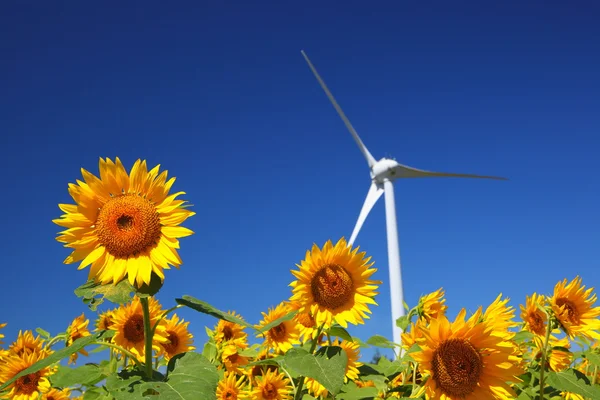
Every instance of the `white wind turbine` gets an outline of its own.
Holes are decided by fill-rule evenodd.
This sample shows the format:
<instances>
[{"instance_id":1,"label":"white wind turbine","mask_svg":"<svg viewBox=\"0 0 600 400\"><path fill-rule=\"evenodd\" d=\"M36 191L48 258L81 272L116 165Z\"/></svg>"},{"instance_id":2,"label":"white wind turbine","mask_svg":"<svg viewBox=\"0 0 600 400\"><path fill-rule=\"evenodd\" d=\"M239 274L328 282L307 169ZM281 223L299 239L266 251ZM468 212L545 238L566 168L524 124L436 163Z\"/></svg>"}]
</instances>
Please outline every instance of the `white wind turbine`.
<instances>
[{"instance_id":1,"label":"white wind turbine","mask_svg":"<svg viewBox=\"0 0 600 400\"><path fill-rule=\"evenodd\" d=\"M370 170L371 184L364 203L349 241L349 245L353 244L368 214L382 194L385 193L385 205L389 271L393 335L393 342L400 344L402 331L396 324L397 319L405 315L403 290L395 204L393 180L401 178L450 177L506 180L508 178L467 174L435 172L418 169L401 164L393 159L382 158L378 161L373 157L360 138L304 51L301 52L313 73L347 128L350 132L367 161Z\"/></svg>"}]
</instances>

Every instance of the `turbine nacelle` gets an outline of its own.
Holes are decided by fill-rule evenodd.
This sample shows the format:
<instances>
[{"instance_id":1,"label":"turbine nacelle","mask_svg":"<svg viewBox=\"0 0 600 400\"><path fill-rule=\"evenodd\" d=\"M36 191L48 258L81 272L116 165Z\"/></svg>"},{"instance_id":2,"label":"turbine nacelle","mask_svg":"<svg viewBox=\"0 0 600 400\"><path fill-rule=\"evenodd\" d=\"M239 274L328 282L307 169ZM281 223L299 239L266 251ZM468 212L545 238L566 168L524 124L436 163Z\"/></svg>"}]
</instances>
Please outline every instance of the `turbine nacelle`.
<instances>
[{"instance_id":1,"label":"turbine nacelle","mask_svg":"<svg viewBox=\"0 0 600 400\"><path fill-rule=\"evenodd\" d=\"M371 170L371 176L373 180L377 183L384 184L382 183L386 180L394 181L392 180L399 178L398 172L400 172L402 165L396 161L392 159L386 158L382 158L374 164Z\"/></svg>"}]
</instances>

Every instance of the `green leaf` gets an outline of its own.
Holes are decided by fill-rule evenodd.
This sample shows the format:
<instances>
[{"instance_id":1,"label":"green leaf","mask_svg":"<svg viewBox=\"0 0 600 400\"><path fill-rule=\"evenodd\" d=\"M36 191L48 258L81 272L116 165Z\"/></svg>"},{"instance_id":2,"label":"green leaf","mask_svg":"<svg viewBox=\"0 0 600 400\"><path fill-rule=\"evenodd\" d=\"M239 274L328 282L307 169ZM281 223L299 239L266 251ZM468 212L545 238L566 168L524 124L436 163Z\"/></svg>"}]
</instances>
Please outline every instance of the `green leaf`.
<instances>
[{"instance_id":1,"label":"green leaf","mask_svg":"<svg viewBox=\"0 0 600 400\"><path fill-rule=\"evenodd\" d=\"M599 355L596 353L590 351L581 352L584 354L582 354L592 365L600 367L600 355Z\"/></svg>"},{"instance_id":2,"label":"green leaf","mask_svg":"<svg viewBox=\"0 0 600 400\"><path fill-rule=\"evenodd\" d=\"M521 331L517 333L516 333L513 339L516 342L520 343L527 342L533 340L534 336L536 336L532 333L527 331Z\"/></svg>"},{"instance_id":3,"label":"green leaf","mask_svg":"<svg viewBox=\"0 0 600 400\"><path fill-rule=\"evenodd\" d=\"M93 387L95 388L87 388L83 396L83 400L113 400L113 397L108 393L107 393L105 389L97 387Z\"/></svg>"},{"instance_id":4,"label":"green leaf","mask_svg":"<svg viewBox=\"0 0 600 400\"><path fill-rule=\"evenodd\" d=\"M98 365L88 364L75 368L71 368L63 366L60 366L55 374L51 375L50 379L54 387L70 387L79 384L89 386L96 384L105 377L102 370Z\"/></svg>"},{"instance_id":5,"label":"green leaf","mask_svg":"<svg viewBox=\"0 0 600 400\"><path fill-rule=\"evenodd\" d=\"M76 340L73 344L57 351L45 358L33 364L33 365L17 374L0 386L0 391L4 390L8 386L17 379L28 374L34 373L59 361L82 349L86 346L98 340L102 340L106 338L110 338L114 335L114 331L105 330Z\"/></svg>"},{"instance_id":6,"label":"green leaf","mask_svg":"<svg viewBox=\"0 0 600 400\"><path fill-rule=\"evenodd\" d=\"M403 330L401 331L406 331L406 330L410 323L410 316L408 315L407 315L399 317L396 321L396 326L400 327Z\"/></svg>"},{"instance_id":7,"label":"green leaf","mask_svg":"<svg viewBox=\"0 0 600 400\"><path fill-rule=\"evenodd\" d=\"M217 349L216 344L212 341L207 341L203 349L202 355L206 358L211 361L214 361L217 355Z\"/></svg>"},{"instance_id":8,"label":"green leaf","mask_svg":"<svg viewBox=\"0 0 600 400\"><path fill-rule=\"evenodd\" d=\"M331 393L335 395L339 392L344 383L345 370L347 365L347 354L341 347L335 346L324 346L314 355L302 349L296 348L290 349L284 356L284 361L287 366L301 375L315 379Z\"/></svg>"},{"instance_id":9,"label":"green leaf","mask_svg":"<svg viewBox=\"0 0 600 400\"><path fill-rule=\"evenodd\" d=\"M390 341L384 337L380 335L375 335L368 339L366 343L367 343L373 346L383 348L393 348L397 346L399 346L398 345Z\"/></svg>"},{"instance_id":10,"label":"green leaf","mask_svg":"<svg viewBox=\"0 0 600 400\"><path fill-rule=\"evenodd\" d=\"M362 388L356 387L346 391L348 392L340 393L337 397L336 395L336 399L343 400L368 400L373 399L377 397L379 392L377 388L373 387L364 387Z\"/></svg>"},{"instance_id":11,"label":"green leaf","mask_svg":"<svg viewBox=\"0 0 600 400\"><path fill-rule=\"evenodd\" d=\"M75 295L83 299L84 303L86 303L91 310L95 311L100 304L102 304L105 299L116 304L123 304L129 302L131 299L131 294L134 290L127 280L123 280L115 285L111 284L106 284L104 285L90 280L75 290Z\"/></svg>"},{"instance_id":12,"label":"green leaf","mask_svg":"<svg viewBox=\"0 0 600 400\"><path fill-rule=\"evenodd\" d=\"M370 348L371 346L357 337L351 337L353 338L353 342L358 343L361 348Z\"/></svg>"},{"instance_id":13,"label":"green leaf","mask_svg":"<svg viewBox=\"0 0 600 400\"><path fill-rule=\"evenodd\" d=\"M600 399L600 388L596 386L591 386L589 381L585 375L578 371L571 369L560 372L549 372L546 382L557 390L575 393L590 399Z\"/></svg>"},{"instance_id":14,"label":"green leaf","mask_svg":"<svg viewBox=\"0 0 600 400\"><path fill-rule=\"evenodd\" d=\"M143 400L142 391L142 386L144 382L142 372L138 370L122 370L121 372L108 376L106 380L106 387L109 393L117 400L126 400L130 399L135 400Z\"/></svg>"},{"instance_id":15,"label":"green leaf","mask_svg":"<svg viewBox=\"0 0 600 400\"><path fill-rule=\"evenodd\" d=\"M181 298L177 298L176 301L177 303L191 308L195 310L212 316L221 319L244 326L250 328L254 328L251 324L239 318L227 313L220 310L205 302L190 296L185 295Z\"/></svg>"},{"instance_id":16,"label":"green leaf","mask_svg":"<svg viewBox=\"0 0 600 400\"><path fill-rule=\"evenodd\" d=\"M253 327L257 332L261 333L265 333L274 327L278 326L279 325L283 322L293 319L293 317L297 314L298 310L295 310L265 325L264 327L260 328Z\"/></svg>"},{"instance_id":17,"label":"green leaf","mask_svg":"<svg viewBox=\"0 0 600 400\"><path fill-rule=\"evenodd\" d=\"M353 342L353 338L352 337L347 331L347 330L340 326L332 326L328 331L328 335L338 337L346 341Z\"/></svg>"},{"instance_id":18,"label":"green leaf","mask_svg":"<svg viewBox=\"0 0 600 400\"><path fill-rule=\"evenodd\" d=\"M37 327L39 328L36 328L36 332L43 338L46 340L48 340L51 338L50 333L41 328Z\"/></svg>"}]
</instances>

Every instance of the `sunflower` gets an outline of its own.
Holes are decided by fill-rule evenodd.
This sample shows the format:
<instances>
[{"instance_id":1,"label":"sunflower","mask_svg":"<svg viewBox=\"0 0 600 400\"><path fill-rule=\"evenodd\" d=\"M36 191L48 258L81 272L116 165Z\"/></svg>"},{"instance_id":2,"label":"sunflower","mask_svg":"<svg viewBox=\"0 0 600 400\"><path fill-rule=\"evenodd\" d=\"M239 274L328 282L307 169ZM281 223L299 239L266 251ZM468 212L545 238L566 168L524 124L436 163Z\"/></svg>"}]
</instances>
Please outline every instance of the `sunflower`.
<instances>
[{"instance_id":1,"label":"sunflower","mask_svg":"<svg viewBox=\"0 0 600 400\"><path fill-rule=\"evenodd\" d=\"M587 400L581 395L576 393L568 392L560 392L561 397L565 398L567 400Z\"/></svg>"},{"instance_id":2,"label":"sunflower","mask_svg":"<svg viewBox=\"0 0 600 400\"><path fill-rule=\"evenodd\" d=\"M214 338L217 345L223 344L232 341L241 343L245 343L247 339L247 333L244 332L245 327L239 324L222 319L220 319L215 328ZM243 319L243 317L233 311L228 311L227 314L240 319Z\"/></svg>"},{"instance_id":3,"label":"sunflower","mask_svg":"<svg viewBox=\"0 0 600 400\"><path fill-rule=\"evenodd\" d=\"M415 323L411 323L408 330L401 334L402 347L407 351L413 346L417 343L417 339L423 337L422 331L422 327L426 325L423 319L418 319Z\"/></svg>"},{"instance_id":4,"label":"sunflower","mask_svg":"<svg viewBox=\"0 0 600 400\"><path fill-rule=\"evenodd\" d=\"M249 392L250 400L291 400L292 387L291 386L288 378L282 373L272 371L268 371L262 376L256 378L256 383Z\"/></svg>"},{"instance_id":5,"label":"sunflower","mask_svg":"<svg viewBox=\"0 0 600 400\"><path fill-rule=\"evenodd\" d=\"M98 319L96 321L96 329L97 331L108 330L112 329L113 322L115 310L108 310L98 315Z\"/></svg>"},{"instance_id":6,"label":"sunflower","mask_svg":"<svg viewBox=\"0 0 600 400\"><path fill-rule=\"evenodd\" d=\"M356 325L364 323L364 319L368 319L369 308L368 304L377 305L373 298L377 295L376 288L381 282L368 279L377 270L371 267L370 257L364 259L366 252L358 253L358 247L353 250L342 237L335 246L328 240L321 251L315 243L311 251L307 251L304 259L299 266L299 270L290 271L298 279L290 284L293 294L290 300L300 302L303 309L309 310L319 326L330 327L334 321L347 329L348 322Z\"/></svg>"},{"instance_id":7,"label":"sunflower","mask_svg":"<svg viewBox=\"0 0 600 400\"><path fill-rule=\"evenodd\" d=\"M112 328L115 332L113 339L114 343L125 348L141 358L145 358L145 339L143 310L139 297L135 297L130 303L122 306L115 310ZM153 342L152 346L154 350L160 351L159 344L168 341L164 321L161 321L156 328L153 338ZM150 326L154 326L159 319L162 313L161 307L157 300L150 296L149 301Z\"/></svg>"},{"instance_id":8,"label":"sunflower","mask_svg":"<svg viewBox=\"0 0 600 400\"><path fill-rule=\"evenodd\" d=\"M435 319L439 316L444 315L446 310L447 310L447 306L444 304L446 300L444 297L444 290L441 288L436 291L421 297L418 305L417 310L419 317L423 319L428 323L431 319Z\"/></svg>"},{"instance_id":9,"label":"sunflower","mask_svg":"<svg viewBox=\"0 0 600 400\"><path fill-rule=\"evenodd\" d=\"M159 172L159 165L148 172L146 161L136 160L129 176L118 157L114 163L110 158L99 160L100 179L84 169L81 170L85 183L77 179L77 184L69 184L69 193L77 205L59 203L59 207L65 214L52 222L66 228L56 239L74 251L63 261L68 264L80 261L79 270L91 265L88 277L104 284L112 282L116 284L127 276L130 283L140 287L144 283L149 285L152 273L156 274L162 282L164 278L163 269L169 269L171 264L178 268L182 263L177 251L180 238L192 235L192 231L179 225L195 213L185 209L185 201L176 199L182 192L167 195L176 178L167 179L167 171Z\"/></svg>"},{"instance_id":10,"label":"sunflower","mask_svg":"<svg viewBox=\"0 0 600 400\"><path fill-rule=\"evenodd\" d=\"M69 346L73 344L76 340L91 335L91 334L88 328L89 320L84 317L86 316L82 313L81 315L75 318L67 329L67 334L68 336L66 345ZM75 362L79 356L77 352L70 355L68 363L70 364ZM88 352L83 348L78 352L88 357Z\"/></svg>"},{"instance_id":11,"label":"sunflower","mask_svg":"<svg viewBox=\"0 0 600 400\"><path fill-rule=\"evenodd\" d=\"M354 381L358 379L359 373L358 368L364 364L359 362L360 354L360 348L358 343L347 341L341 341L337 339L330 345L335 346L339 346L345 353L347 357L347 362L345 370L344 382L348 382L348 380ZM317 381L312 378L307 378L304 380L309 391L314 397L325 396L328 394L328 390Z\"/></svg>"},{"instance_id":12,"label":"sunflower","mask_svg":"<svg viewBox=\"0 0 600 400\"><path fill-rule=\"evenodd\" d=\"M245 374L248 378L251 383L254 383L257 376L262 376L266 370L277 371L278 369L277 365L269 365L271 364L264 365L255 365L245 370ZM263 348L254 359L253 361L259 361L274 358L274 354L267 348Z\"/></svg>"},{"instance_id":13,"label":"sunflower","mask_svg":"<svg viewBox=\"0 0 600 400\"><path fill-rule=\"evenodd\" d=\"M70 390L69 388L65 388L61 390L55 388L51 388L48 392L43 394L41 398L41 400L70 400Z\"/></svg>"},{"instance_id":14,"label":"sunflower","mask_svg":"<svg viewBox=\"0 0 600 400\"><path fill-rule=\"evenodd\" d=\"M223 347L221 355L221 360L226 370L227 371L232 372L236 374L243 375L244 371L240 368L247 365L250 361L248 357L240 355L239 352L240 349L244 349L245 347L240 348L235 343L229 343Z\"/></svg>"},{"instance_id":15,"label":"sunflower","mask_svg":"<svg viewBox=\"0 0 600 400\"><path fill-rule=\"evenodd\" d=\"M447 400L470 398L496 398L503 399L517 396L506 381L518 381L517 377L521 372L512 362L513 345L503 340L501 335L494 334L493 330L494 326L481 321L481 307L472 317L465 321L466 312L463 308L452 324L445 316L432 320L430 325L422 328L423 337L417 340L421 350L411 354L412 358L420 363L419 368L423 376L429 376L425 385L427 398L434 400L440 399Z\"/></svg>"},{"instance_id":16,"label":"sunflower","mask_svg":"<svg viewBox=\"0 0 600 400\"><path fill-rule=\"evenodd\" d=\"M265 336L265 345L270 348L272 348L277 352L284 353L296 344L300 344L299 339L299 328L297 322L293 319L284 321L268 330L266 333L259 333L256 337ZM282 302L274 308L269 308L268 313L262 312L263 320L257 325L257 329L261 329L268 324L288 314L293 311L287 302Z\"/></svg>"},{"instance_id":17,"label":"sunflower","mask_svg":"<svg viewBox=\"0 0 600 400\"><path fill-rule=\"evenodd\" d=\"M481 318L489 324L492 328L492 334L502 336L506 341L511 339L515 336L515 332L507 330L518 325L518 323L513 320L515 316L515 309L511 306L507 306L509 299L507 298L501 301L502 295L501 293L486 309Z\"/></svg>"},{"instance_id":18,"label":"sunflower","mask_svg":"<svg viewBox=\"0 0 600 400\"><path fill-rule=\"evenodd\" d=\"M295 321L299 330L299 340L303 343L316 338L318 331L315 320L313 316L309 310L305 310L301 311L302 307L301 303L297 301L289 302L289 306L291 310L296 310L298 311L294 318Z\"/></svg>"},{"instance_id":19,"label":"sunflower","mask_svg":"<svg viewBox=\"0 0 600 400\"><path fill-rule=\"evenodd\" d=\"M573 354L569 350L571 345L567 337L559 339L551 335L549 338L546 365L551 371L558 372L565 370L569 367L573 360ZM544 339L536 336L533 340L532 352L533 360L541 361Z\"/></svg>"},{"instance_id":20,"label":"sunflower","mask_svg":"<svg viewBox=\"0 0 600 400\"><path fill-rule=\"evenodd\" d=\"M23 331L23 333L20 329L17 338L9 347L9 351L16 355L21 356L33 353L41 353L44 357L50 354L51 350L45 347L45 342L40 336L34 337L34 336L31 330Z\"/></svg>"},{"instance_id":21,"label":"sunflower","mask_svg":"<svg viewBox=\"0 0 600 400\"><path fill-rule=\"evenodd\" d=\"M179 318L176 314L173 314L172 318L163 320L165 325L165 330L168 342L162 343L160 345L167 361L176 355L182 353L195 350L195 346L192 346L193 336L189 333L188 328L189 322L184 322L184 320Z\"/></svg>"},{"instance_id":22,"label":"sunflower","mask_svg":"<svg viewBox=\"0 0 600 400\"><path fill-rule=\"evenodd\" d=\"M47 378L52 372L50 367L45 367L34 373L22 376L17 379L7 387L9 399L18 400L37 400L40 394L47 392L50 388L50 384ZM0 364L0 382L5 382L11 379L24 370L47 356L42 352L25 352L20 356L13 354L4 359L2 364Z\"/></svg>"},{"instance_id":23,"label":"sunflower","mask_svg":"<svg viewBox=\"0 0 600 400\"><path fill-rule=\"evenodd\" d=\"M582 336L591 339L600 339L600 333L596 332L600 329L600 307L593 307L597 297L593 292L593 288L586 289L581 284L581 279L578 275L575 279L568 283L566 279L556 284L553 295L550 300L551 307L565 333L571 338L578 336Z\"/></svg>"},{"instance_id":24,"label":"sunflower","mask_svg":"<svg viewBox=\"0 0 600 400\"><path fill-rule=\"evenodd\" d=\"M526 296L526 306L520 305L521 314L520 315L524 325L524 329L541 337L545 336L547 325L547 315L539 309L545 307L546 299L544 296L533 293L531 297Z\"/></svg>"},{"instance_id":25,"label":"sunflower","mask_svg":"<svg viewBox=\"0 0 600 400\"><path fill-rule=\"evenodd\" d=\"M236 374L233 372L225 372L224 377L218 383L217 387L216 396L217 400L242 400L244 397L244 392L242 388L243 386L244 376L243 376L236 380Z\"/></svg>"}]
</instances>

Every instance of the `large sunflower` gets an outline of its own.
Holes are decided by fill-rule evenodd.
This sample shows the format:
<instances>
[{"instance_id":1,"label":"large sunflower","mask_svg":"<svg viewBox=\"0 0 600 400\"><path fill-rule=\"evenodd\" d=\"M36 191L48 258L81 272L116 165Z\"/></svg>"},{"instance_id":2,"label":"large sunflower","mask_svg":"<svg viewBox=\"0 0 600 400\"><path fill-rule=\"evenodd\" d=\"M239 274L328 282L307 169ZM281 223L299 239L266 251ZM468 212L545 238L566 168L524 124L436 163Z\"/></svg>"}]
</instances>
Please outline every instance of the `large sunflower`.
<instances>
[{"instance_id":1,"label":"large sunflower","mask_svg":"<svg viewBox=\"0 0 600 400\"><path fill-rule=\"evenodd\" d=\"M425 386L428 399L435 400L440 399L445 400L489 398L505 399L506 398L517 397L507 382L519 380L515 377L521 372L512 362L513 345L503 340L501 335L493 335L493 327L485 322L478 322L481 317L481 308L465 322L466 311L463 309L452 323L444 316L432 321L428 327L421 327L423 337L416 340L422 350L410 354L414 359L420 363L419 368L424 377L428 376Z\"/></svg>"},{"instance_id":2,"label":"large sunflower","mask_svg":"<svg viewBox=\"0 0 600 400\"><path fill-rule=\"evenodd\" d=\"M577 336L581 336L593 339L600 339L600 318L600 307L593 307L597 297L593 292L593 288L585 289L584 285L582 286L581 278L578 276L568 283L566 279L556 284L553 295L550 300L551 307L565 333L571 338Z\"/></svg>"},{"instance_id":3,"label":"large sunflower","mask_svg":"<svg viewBox=\"0 0 600 400\"><path fill-rule=\"evenodd\" d=\"M22 376L17 379L7 387L9 399L18 400L37 400L40 394L47 392L50 388L50 384L47 378L52 372L51 367L45 367L34 373ZM13 354L5 358L0 365L0 382L5 382L11 379L19 373L33 365L35 363L45 358L46 354L39 352L27 352L20 356Z\"/></svg>"},{"instance_id":4,"label":"large sunflower","mask_svg":"<svg viewBox=\"0 0 600 400\"><path fill-rule=\"evenodd\" d=\"M524 325L524 328L528 331L542 337L545 335L547 327L547 316L540 308L545 307L546 300L544 296L533 293L531 297L526 296L526 305L520 305L521 314L520 315Z\"/></svg>"},{"instance_id":5,"label":"large sunflower","mask_svg":"<svg viewBox=\"0 0 600 400\"><path fill-rule=\"evenodd\" d=\"M194 350L196 348L192 345L193 341L193 337L188 330L189 322L185 322L182 318L181 321L175 313L170 319L164 319L165 331L168 341L160 344L161 348L166 360L169 360L176 355L182 353Z\"/></svg>"},{"instance_id":6,"label":"large sunflower","mask_svg":"<svg viewBox=\"0 0 600 400\"><path fill-rule=\"evenodd\" d=\"M256 377L256 383L249 392L250 400L287 400L291 398L292 387L289 380L284 373L281 373L273 371L268 371L262 376Z\"/></svg>"},{"instance_id":7,"label":"large sunflower","mask_svg":"<svg viewBox=\"0 0 600 400\"><path fill-rule=\"evenodd\" d=\"M67 346L71 345L78 339L92 335L88 329L89 321L85 316L83 312L81 315L75 318L67 329ZM69 364L76 362L78 356L77 352L72 354L69 358ZM83 348L78 352L86 356L88 356L88 352Z\"/></svg>"},{"instance_id":8,"label":"large sunflower","mask_svg":"<svg viewBox=\"0 0 600 400\"><path fill-rule=\"evenodd\" d=\"M299 337L299 328L295 319L291 319L282 322L276 326L270 328L267 332L256 335L260 337L264 335L266 347L274 349L277 352L284 353L293 347L293 345L300 344ZM259 329L276 320L285 316L294 310L286 302L282 302L274 308L269 308L268 313L262 312L263 319L257 327Z\"/></svg>"},{"instance_id":9,"label":"large sunflower","mask_svg":"<svg viewBox=\"0 0 600 400\"><path fill-rule=\"evenodd\" d=\"M366 252L358 253L358 248L352 249L342 237L334 247L331 241L327 241L322 250L315 244L311 251L307 251L305 258L298 267L301 269L290 271L298 279L291 283L293 294L290 300L301 302L302 308L310 311L319 326L324 324L326 329L335 321L346 329L349 322L356 325L364 323L364 319L368 319L369 308L368 304L378 305L373 299L377 295L376 288L381 282L368 279L377 270L371 267L370 257L364 259Z\"/></svg>"},{"instance_id":10,"label":"large sunflower","mask_svg":"<svg viewBox=\"0 0 600 400\"><path fill-rule=\"evenodd\" d=\"M140 299L137 296L130 303L121 306L115 310L112 329L116 331L112 339L114 343L125 348L135 354L142 360L145 356L145 337L143 311ZM160 344L168 341L164 320L157 325L153 338L153 342L152 346L154 350L160 351ZM159 319L162 313L161 307L157 300L150 296L149 303L150 325L153 327Z\"/></svg>"},{"instance_id":11,"label":"large sunflower","mask_svg":"<svg viewBox=\"0 0 600 400\"><path fill-rule=\"evenodd\" d=\"M217 400L240 400L244 398L243 382L245 378L244 375L237 380L235 372L225 372L224 376L218 383L216 392L216 396Z\"/></svg>"},{"instance_id":12,"label":"large sunflower","mask_svg":"<svg viewBox=\"0 0 600 400\"><path fill-rule=\"evenodd\" d=\"M67 229L56 238L74 251L64 260L66 264L80 262L79 270L91 265L89 276L102 283L116 283L127 277L131 284L150 284L151 274L155 273L162 282L164 278L163 269L169 269L171 265L179 267L182 263L177 251L179 244L178 238L192 235L192 231L179 225L195 213L184 208L185 201L175 199L184 192L167 195L176 178L167 179L167 171L159 172L159 165L148 172L145 160L136 160L129 176L118 157L115 161L100 158L99 164L100 178L83 169L81 170L85 183L77 179L77 184L69 184L69 192L77 205L58 204L64 214L53 222Z\"/></svg>"}]
</instances>

